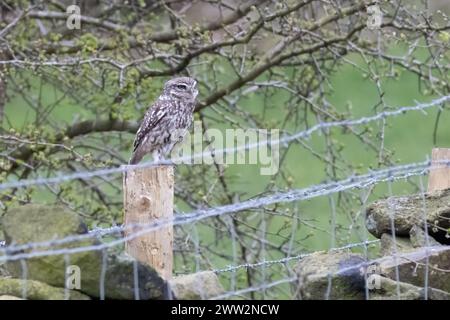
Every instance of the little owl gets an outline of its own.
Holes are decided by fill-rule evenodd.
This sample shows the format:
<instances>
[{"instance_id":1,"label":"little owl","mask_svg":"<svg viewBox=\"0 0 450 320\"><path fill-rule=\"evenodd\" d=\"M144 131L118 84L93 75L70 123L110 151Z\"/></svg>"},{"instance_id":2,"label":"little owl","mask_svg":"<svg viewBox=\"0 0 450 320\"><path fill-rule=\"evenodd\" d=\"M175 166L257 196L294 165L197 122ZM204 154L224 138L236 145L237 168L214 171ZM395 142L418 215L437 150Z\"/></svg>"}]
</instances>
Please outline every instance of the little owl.
<instances>
[{"instance_id":1,"label":"little owl","mask_svg":"<svg viewBox=\"0 0 450 320\"><path fill-rule=\"evenodd\" d=\"M155 162L165 159L170 153L176 144L182 141L188 130L193 120L193 113L196 103L196 98L198 94L197 83L194 79L187 77L180 77L169 80L165 85L163 91L156 102L148 109L140 126L137 132L134 144L134 149L129 164L138 164L146 154L151 153Z\"/></svg>"}]
</instances>

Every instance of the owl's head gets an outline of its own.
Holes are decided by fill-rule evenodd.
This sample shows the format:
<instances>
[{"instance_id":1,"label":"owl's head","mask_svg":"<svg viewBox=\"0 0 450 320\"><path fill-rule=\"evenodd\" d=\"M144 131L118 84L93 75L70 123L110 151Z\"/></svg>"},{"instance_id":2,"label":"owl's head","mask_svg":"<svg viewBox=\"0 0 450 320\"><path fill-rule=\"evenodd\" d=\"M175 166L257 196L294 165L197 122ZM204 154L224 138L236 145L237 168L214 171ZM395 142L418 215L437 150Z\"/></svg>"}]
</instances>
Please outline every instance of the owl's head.
<instances>
[{"instance_id":1,"label":"owl's head","mask_svg":"<svg viewBox=\"0 0 450 320\"><path fill-rule=\"evenodd\" d=\"M188 99L195 100L198 94L197 81L189 77L177 77L179 78L174 78L166 82L164 89L164 95L169 96L172 98L181 99Z\"/></svg>"}]
</instances>

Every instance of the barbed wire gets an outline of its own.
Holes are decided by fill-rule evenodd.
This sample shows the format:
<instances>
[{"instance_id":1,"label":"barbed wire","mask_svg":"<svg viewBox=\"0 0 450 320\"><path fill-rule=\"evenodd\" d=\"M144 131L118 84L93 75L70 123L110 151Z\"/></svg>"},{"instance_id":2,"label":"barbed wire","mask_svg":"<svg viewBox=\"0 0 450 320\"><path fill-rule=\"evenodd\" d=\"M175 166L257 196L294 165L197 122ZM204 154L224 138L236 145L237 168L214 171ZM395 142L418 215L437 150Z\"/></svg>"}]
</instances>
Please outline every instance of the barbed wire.
<instances>
[{"instance_id":1,"label":"barbed wire","mask_svg":"<svg viewBox=\"0 0 450 320\"><path fill-rule=\"evenodd\" d=\"M386 259L391 257L394 259L402 259L411 262L415 262L407 256L415 251L407 252L398 253L373 259L364 260L360 262L326 273L331 282L332 277L339 274L343 275L350 271L358 271L362 277L367 273L366 269L368 266L376 264ZM232 290L211 298L209 299L214 300L225 299L244 294L268 289L280 285L300 280L298 276L293 276L291 277L282 279L260 285L250 287L240 290ZM419 248L425 252L422 258L427 258L435 254L435 249L438 248L439 252L445 252L450 250L450 246L441 246L437 247L429 246ZM327 301L330 297L330 292L327 291L324 296ZM321 251L317 251L306 255L308 256ZM399 268L397 264L395 268ZM345 246L341 248L345 249ZM337 251L340 248L336 248ZM444 270L447 272L450 270Z\"/></svg>"},{"instance_id":2,"label":"barbed wire","mask_svg":"<svg viewBox=\"0 0 450 320\"><path fill-rule=\"evenodd\" d=\"M111 193L106 192L104 198L101 197L105 181L114 187L114 192L121 191L115 183L121 178L121 173L159 165L172 165L176 161L188 164L195 159L207 157L216 160L215 153L233 154L266 145L281 145L282 149L297 145L304 147L324 165L329 180L316 181L315 184L293 189L291 183L286 183L287 189L276 189L280 183L266 184L265 193L243 201L234 195L234 185L227 192L228 176L222 186L225 192L233 195L227 198L217 198L218 201L229 199L227 205L215 206L216 197L209 194L203 198L199 191L199 195L184 197L184 192L180 196L191 208L196 208L195 199L201 198L210 207L177 214L173 218L153 220L151 223L119 225L105 228L97 227L85 234L75 234L63 238L22 244L0 242L0 266L2 261L19 261L22 268L23 297L26 298L27 286L26 279L34 276L25 259L63 254L66 268L70 264L70 253L101 250L102 264L99 286L101 300L105 298L105 273L106 273L105 250L159 229L191 224L186 230L180 230L183 237L186 234L186 244L194 243L194 255L186 257L184 254L178 256L176 262L182 261L186 270L193 266L190 260L195 259L195 270L199 271L202 258L210 268L218 263L213 263L215 257L226 258L220 265L232 263L222 268L212 269L214 273L232 279L226 291L211 299L227 299L240 296L254 298L253 292L259 292L256 297L266 297L279 292L281 297L286 296L296 297L299 291L302 291L299 279L304 276L293 269L289 263L297 262L318 252L328 253L356 248L358 252L364 251L364 261L339 270L323 271L322 275L332 275L366 266L379 259L371 260L368 257L368 246L380 242L380 240L368 240L367 228L360 230L359 222L364 222L362 216L366 209L366 202L372 194L373 186L387 181L387 196L392 196L391 182L419 176L423 203L425 207L425 190L423 189L421 176L432 168L450 167L450 161L440 161L438 164L430 161L394 165L390 152L385 147L387 120L410 112L422 111L438 107L440 112L450 98L450 95L442 96L429 102L413 102L414 106L392 108L387 103L382 83L384 78L390 78L398 74L398 67L419 78L420 85L433 93L445 91L445 81L441 81L434 71L441 72L440 77L448 70L440 54L445 49L445 34L440 34L449 27L433 24L428 7L423 16L422 11L410 10L399 2L382 9L386 19L376 31L367 22L368 6L378 7L378 1L341 8L345 14L327 15L322 19L322 6L316 1L305 1L292 6L287 2L273 7L276 1L261 8L258 1L251 7L246 5L249 11L237 6L235 11L237 20L227 19L218 24L214 20L217 29L202 24L194 39L189 39L189 33L180 37L174 33L168 37L189 42L185 48L196 47L196 50L165 50L167 40L162 40L161 48L152 47L151 55L147 56L147 52L128 55L136 60L122 61L101 54L103 49L115 51L124 49L120 46L107 48L108 41L100 41L95 57L58 58L58 54L51 56L51 60L39 61L22 54L12 46L0 62L0 68L18 70L22 68L39 69L40 66L51 67L38 70L45 73L61 66L62 70L83 65L86 67L91 66L92 72L82 73L82 76L73 79L62 75L61 90L72 93L73 80L87 79L95 84L102 84L101 91L108 95L109 86L103 86L104 71L117 70L118 85L121 90L127 80L126 68L137 66L138 64L147 64L138 70L140 80L179 73L179 70L193 67L192 72L196 77L204 74L204 69L197 70L196 65L207 68L213 64L202 58L204 53L221 52L222 48L230 48L232 54L220 55L219 63L223 61L237 71L237 79L228 79L229 83L221 85L210 80L222 79L222 71L201 78L210 94L199 105L199 109L213 105L223 99L225 108L216 113L227 120L228 110L239 117L249 116L251 126L266 120L266 108L272 104L272 88L282 88L291 91L286 100L285 107L295 107L299 100L311 106L311 113L307 107L304 116L299 113L300 108L295 108L295 113L287 113L286 122L279 123L284 128L295 128L290 132L284 130L280 139L263 141L221 150L209 150L190 156L160 161L148 161L135 166L111 164L101 166L81 166L84 157L77 158L81 165L69 165L64 169L53 168L53 162L45 163L50 170L47 172L44 169L35 170L19 158L27 158L26 152L22 155L22 147L27 151L32 144L44 144L28 140L17 141L7 146L12 153L5 154L6 163L14 163L11 170L21 170L27 166L31 170L20 180L19 175L6 175L0 184L0 191L12 188L25 188L38 185L53 191L52 185L76 180L107 178L95 184L79 182L87 185L86 189L98 190L100 203L106 204L98 210L86 201L81 208L64 193L57 194L57 198L73 208L84 213L92 211L98 221L108 221L102 219L103 210L107 215L110 209L121 205L121 201L108 201ZM377 104L374 107L374 115L353 119L346 112L336 115L337 109L327 99L328 88L332 88L329 77L336 70L330 66L342 59L345 65L353 66L359 73L369 78L377 91ZM366 143L378 154L378 165L390 166L388 168L366 171L365 174L354 174L352 165L340 156L343 156L338 144L334 147L333 133L351 131L363 144ZM312 79L318 81L305 82L305 86L297 86L298 79L304 78L304 74L287 77L274 75L266 86L263 117L241 108L240 101L266 84L252 83L252 79L257 79L258 74L272 73L272 68L288 69L298 65L310 66L318 77ZM12 12L8 16L12 20L0 34L11 31L22 17L40 18L37 21L40 33L45 35L49 29L40 19L54 19L49 22L54 27L56 16L64 24L67 15L44 6L42 12ZM263 50L260 58L259 46L248 55L246 49L243 56L234 48L243 45L245 48L265 32L265 22L273 21L276 25L273 33L277 35L282 28L288 31L281 35L273 50ZM291 210L290 206L278 206L279 203L291 203L317 197L329 198L330 224L329 229L321 226L326 223L326 212L314 216L309 223L309 213L304 214L295 203L292 206L295 210ZM293 231L303 230L303 223L308 228L330 234L329 248L323 251L313 251L306 243L297 248L294 246L301 237ZM236 36L226 37L212 46L200 38L204 30L215 33L237 26L239 30ZM83 48L69 38L61 42L56 41L42 49L50 52L75 53ZM397 41L405 38L408 49L398 56L387 56L381 45L385 39ZM92 29L95 36L95 26L107 30L127 29L121 21L104 22L83 15L82 20ZM208 228L207 232L216 232L213 238L215 244L209 241L212 239L199 240L196 223L207 219L223 217L226 224L220 225L222 218L200 225ZM312 25L292 26L291 21L288 21L285 29L285 18L292 15L294 20L306 14L317 18ZM323 134L328 154L317 152L315 142L310 146L306 141L314 134ZM391 257L402 256L398 250L394 224L395 208L388 208L394 249ZM420 37L397 36L402 30L419 32L434 39L431 44L421 45ZM134 297L139 300L140 290L137 260L133 260ZM422 67L419 61L414 60L415 52L426 47L432 56ZM81 101L94 101L86 108L102 112L102 108L97 108L97 99L91 100L91 92L85 94L81 85ZM14 90L21 94L29 79L13 82L11 88L8 81L8 91ZM135 36L124 40L133 51L140 50L142 43ZM339 247L335 246L341 233L349 232L343 236L342 241L350 241L355 234L360 242L350 243ZM428 268L435 268L427 259L424 281L425 299L428 299ZM45 103L40 97L27 103L33 108L36 103L36 110L46 110ZM254 8L257 16L257 28L250 27L243 20L250 17ZM168 62L168 68L156 71L147 62L158 61ZM373 68L372 57L386 62L386 74L378 68ZM280 180L288 182L288 168L280 167ZM337 212L352 221L348 227L337 220ZM246 239L246 231L257 230L255 241ZM366 63L358 63L345 56L352 53ZM173 25L187 25L182 18L175 17ZM436 140L439 126L439 113L435 123L434 139ZM108 153L108 159L122 159L118 153ZM331 279L328 288L323 295L327 300L334 286L331 288ZM398 270L396 265L397 294L400 296ZM138 89L136 98L138 103L145 98ZM336 24L339 27L336 32L329 32L329 26ZM286 80L286 83L278 87L271 81ZM66 245L75 241L89 239L94 241ZM41 123L53 124L46 114ZM370 130L373 127L379 128L379 134L374 136ZM309 239L314 233L302 234L301 239ZM303 42L298 49L288 51L299 42ZM428 238L427 221L422 225ZM316 118L314 125L309 127L309 119ZM105 150L94 151L101 158ZM245 278L237 271L249 271ZM321 238L320 248L327 247ZM365 32L368 27L369 37L359 31ZM249 60L261 60L256 65ZM237 222L237 228L227 221ZM272 267L271 271L266 274L266 267ZM167 12L171 16L175 14L167 8ZM65 294L69 297L69 289L65 288ZM357 40L359 36L363 40L361 45ZM296 120L293 126L288 118ZM211 194L215 189L215 184L211 187ZM7 191L4 199L10 199ZM291 227L291 235L285 236ZM417 271L419 263L416 263L414 271ZM427 210L423 209L425 221ZM232 244L231 249L227 245L230 240ZM304 91L313 94L304 96ZM307 126L302 128L298 126L303 123ZM41 155L37 155L36 160L39 162ZM218 174L223 174L219 165ZM243 124L235 122L237 128ZM216 252L221 249L228 253ZM328 5L323 8L328 13ZM429 246L427 237L425 248ZM280 222L286 223L278 228ZM188 7L181 9L185 13ZM419 25L426 27L415 29ZM279 95L273 95L275 101ZM11 200L20 200L20 196ZM223 247L220 241L225 239ZM70 162L72 158L63 159ZM215 255L210 257L204 253ZM233 199L239 199L237 204ZM65 191L61 184L61 191ZM6 139L14 136L5 136Z\"/></svg>"},{"instance_id":3,"label":"barbed wire","mask_svg":"<svg viewBox=\"0 0 450 320\"><path fill-rule=\"evenodd\" d=\"M317 124L306 130L300 131L292 135L288 135L283 138L272 141L267 140L231 148L227 148L219 150L211 150L208 152L203 152L189 156L177 158L170 160L154 161L150 161L135 165L121 165L123 166L90 171L84 171L73 173L66 173L54 177L30 179L8 182L0 184L0 190L12 188L21 188L38 185L56 184L77 179L90 179L99 176L104 176L119 173L123 173L135 170L161 165L173 165L174 162L181 163L190 163L196 159L200 159L215 154L230 154L242 151L247 151L263 145L286 145L295 140L308 138L314 133L321 130L334 127L347 127L366 124L387 118L401 115L411 111L423 111L430 108L442 105L450 100L450 94L425 103L419 103L414 106L409 106L401 107L393 111L383 111L373 116L365 117L353 120L346 120L330 122L324 122Z\"/></svg>"},{"instance_id":4,"label":"barbed wire","mask_svg":"<svg viewBox=\"0 0 450 320\"><path fill-rule=\"evenodd\" d=\"M32 249L45 246L53 246L81 240L95 236L96 233L71 236L59 239L49 241L29 243L20 245L11 245L0 249L5 255L0 257L0 261L25 259L51 255L70 254L81 252L103 250L126 242L161 228L186 224L196 222L208 218L242 211L270 205L282 202L300 201L330 194L355 188L364 188L377 183L385 181L393 181L410 177L426 173L430 168L450 167L450 161L442 161L435 162L432 167L429 161L404 165L376 171L369 174L357 176L351 176L343 180L316 185L308 188L276 193L272 195L249 200L242 202L209 209L198 210L192 213L178 215L176 218L166 219L160 219L148 224L143 224L112 227L108 230L106 230L101 234L106 234L125 231L131 229L134 231L120 239L105 243L101 243L83 247L54 249L50 250L35 251L28 253L18 253L14 254L14 252Z\"/></svg>"},{"instance_id":5,"label":"barbed wire","mask_svg":"<svg viewBox=\"0 0 450 320\"><path fill-rule=\"evenodd\" d=\"M284 264L293 261L299 260L312 255L318 252L327 252L325 251L314 251L316 252L305 253L294 256L282 258L277 260L270 260L262 261L255 263L249 263L233 266L228 266L224 268L210 270L216 273L235 272L240 269L250 269L278 264ZM364 246L369 246L380 242L380 239L370 240L357 243L352 243L341 247L329 249L328 252L332 252L344 250Z\"/></svg>"},{"instance_id":6,"label":"barbed wire","mask_svg":"<svg viewBox=\"0 0 450 320\"><path fill-rule=\"evenodd\" d=\"M174 219L157 220L149 224L131 225L122 225L105 228L95 228L86 234L70 236L60 239L16 245L5 246L4 241L0 243L0 252L5 253L0 258L0 262L28 259L50 255L71 254L79 252L103 250L120 244L161 228L192 223L208 218L263 207L282 202L299 201L343 191L354 188L364 188L370 185L386 181L392 181L426 173L432 167L430 161L421 162L391 167L371 172L365 175L352 175L343 180L319 184L307 188L274 193L274 194L220 207L200 210L190 213L177 215ZM287 144L298 139L303 139L307 138L317 131L328 128L362 125L389 117L396 116L412 111L423 111L431 107L440 106L450 100L450 96L445 96L430 102L410 107L402 107L394 111L385 111L370 117L363 117L359 119L320 123L308 129L275 141L270 141L271 145L282 144ZM159 162L149 162L134 166L128 166L83 172L50 178L42 178L18 181L0 184L0 189L23 187L34 185L58 183L75 179L84 179L142 168L160 164L172 164L170 160ZM301 254L276 260L268 260L225 267L225 268L210 270L216 273L235 272L241 269L257 268L290 262L309 256L315 252ZM100 237L116 233L121 234L131 229L133 232L119 239L106 243L102 243L81 247L52 249L52 247L89 238ZM293 282L297 277L280 280L270 283L226 293L215 298L223 299L238 295L266 289L285 283ZM270 142L268 141L261 142L211 152L217 153L221 152L226 154L243 150L249 150ZM330 250L340 250L375 243L380 240L374 240L351 244ZM201 157L208 153L203 152L190 157L185 157L180 161L186 161ZM450 166L450 161L434 162L433 167ZM34 249L43 247L51 247L31 252L19 252L26 250Z\"/></svg>"},{"instance_id":7,"label":"barbed wire","mask_svg":"<svg viewBox=\"0 0 450 320\"><path fill-rule=\"evenodd\" d=\"M283 284L290 283L299 279L295 276L285 279L278 280L267 284L264 284L243 289L240 290L230 291L226 293L210 298L210 300L222 300L236 296L241 295L252 292L264 290Z\"/></svg>"},{"instance_id":8,"label":"barbed wire","mask_svg":"<svg viewBox=\"0 0 450 320\"><path fill-rule=\"evenodd\" d=\"M113 234L116 233L121 233L123 229L123 228L120 224L119 226L115 226L109 227L104 228L96 227L88 232L89 236L88 237L90 238L99 236L100 237ZM0 251L2 247L6 246L6 241L2 240L0 242Z\"/></svg>"}]
</instances>

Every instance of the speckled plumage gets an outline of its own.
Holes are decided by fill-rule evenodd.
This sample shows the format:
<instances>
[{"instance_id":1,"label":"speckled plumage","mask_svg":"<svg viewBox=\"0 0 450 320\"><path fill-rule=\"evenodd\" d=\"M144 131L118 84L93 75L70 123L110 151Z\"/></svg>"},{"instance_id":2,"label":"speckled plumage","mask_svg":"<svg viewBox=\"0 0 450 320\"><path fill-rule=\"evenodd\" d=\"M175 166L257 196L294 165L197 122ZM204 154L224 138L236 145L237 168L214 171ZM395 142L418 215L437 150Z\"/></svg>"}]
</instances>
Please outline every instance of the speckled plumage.
<instances>
[{"instance_id":1,"label":"speckled plumage","mask_svg":"<svg viewBox=\"0 0 450 320\"><path fill-rule=\"evenodd\" d=\"M154 161L160 161L168 156L176 144L182 141L193 121L193 112L195 107L198 91L196 87L197 83L194 79L187 77L179 77L166 82L163 92L155 103L148 109L140 126L137 132L134 144L134 149L129 164L138 164L146 154L151 153Z\"/></svg>"}]
</instances>

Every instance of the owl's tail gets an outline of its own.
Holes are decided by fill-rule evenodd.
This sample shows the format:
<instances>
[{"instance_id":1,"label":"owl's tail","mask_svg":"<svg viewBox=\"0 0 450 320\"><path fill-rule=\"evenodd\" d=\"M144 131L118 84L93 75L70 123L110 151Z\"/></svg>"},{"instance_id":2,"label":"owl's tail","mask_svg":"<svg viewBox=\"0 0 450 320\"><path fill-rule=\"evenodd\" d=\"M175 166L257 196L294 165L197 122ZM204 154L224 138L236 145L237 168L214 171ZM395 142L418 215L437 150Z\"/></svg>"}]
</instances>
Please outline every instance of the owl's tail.
<instances>
[{"instance_id":1,"label":"owl's tail","mask_svg":"<svg viewBox=\"0 0 450 320\"><path fill-rule=\"evenodd\" d=\"M130 165L134 165L139 163L142 159L143 156L139 153L141 152L134 152L131 157L128 164Z\"/></svg>"}]
</instances>

